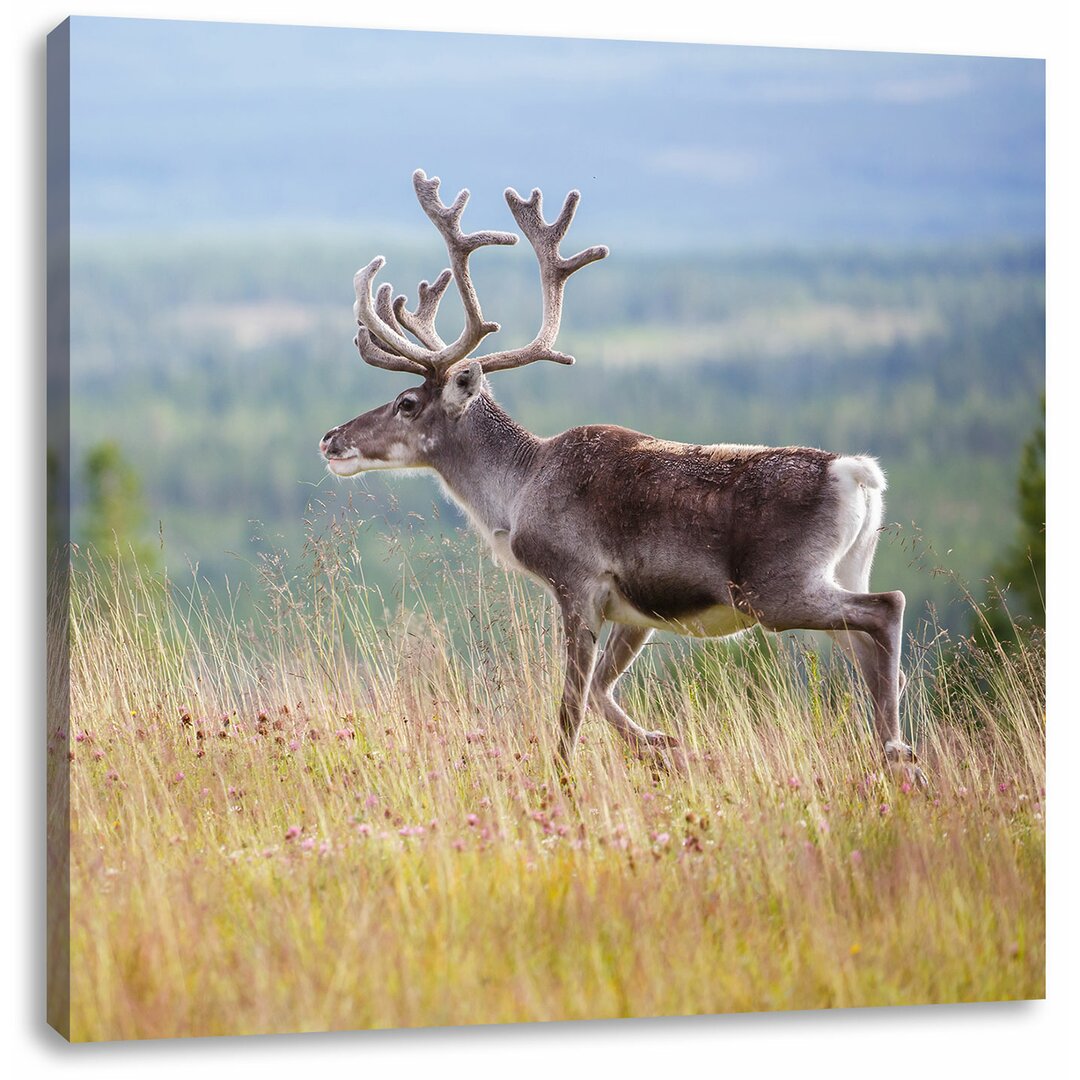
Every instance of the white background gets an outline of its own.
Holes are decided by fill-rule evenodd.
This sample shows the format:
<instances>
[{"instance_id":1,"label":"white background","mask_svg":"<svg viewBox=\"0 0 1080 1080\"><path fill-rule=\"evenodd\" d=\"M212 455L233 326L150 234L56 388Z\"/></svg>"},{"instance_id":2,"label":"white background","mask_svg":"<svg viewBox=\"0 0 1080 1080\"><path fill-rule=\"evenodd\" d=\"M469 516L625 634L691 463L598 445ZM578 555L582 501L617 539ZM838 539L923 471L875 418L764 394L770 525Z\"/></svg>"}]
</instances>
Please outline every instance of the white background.
<instances>
[{"instance_id":1,"label":"white background","mask_svg":"<svg viewBox=\"0 0 1080 1080\"><path fill-rule=\"evenodd\" d=\"M75 8L17 0L4 17L5 145L12 155L2 172L6 198L5 327L12 325L3 435L12 495L0 537L0 568L7 572L0 726L6 812L0 819L0 851L9 851L1 925L6 936L2 1055L11 1075L152 1076L289 1075L298 1070L360 1069L363 1075L486 1076L657 1075L844 1077L1076 1075L1079 1038L1077 853L1080 831L1073 788L1080 717L1069 682L1077 666L1069 653L1079 637L1067 617L1079 604L1065 564L1073 549L1077 456L1073 447L1080 274L1077 270L1077 132L1080 128L1080 46L1069 1L907 0L901 5L833 0L765 0L734 6L667 0L632 11L627 3L556 0L522 7L492 0L456 5L419 0L400 6L297 0L85 3ZM1040 1003L883 1009L838 1012L211 1040L70 1047L44 1026L43 862L44 560L44 42L46 33L69 14L222 20L1038 57L1047 58L1048 225L1047 229L1050 699L1048 1001Z\"/></svg>"}]
</instances>

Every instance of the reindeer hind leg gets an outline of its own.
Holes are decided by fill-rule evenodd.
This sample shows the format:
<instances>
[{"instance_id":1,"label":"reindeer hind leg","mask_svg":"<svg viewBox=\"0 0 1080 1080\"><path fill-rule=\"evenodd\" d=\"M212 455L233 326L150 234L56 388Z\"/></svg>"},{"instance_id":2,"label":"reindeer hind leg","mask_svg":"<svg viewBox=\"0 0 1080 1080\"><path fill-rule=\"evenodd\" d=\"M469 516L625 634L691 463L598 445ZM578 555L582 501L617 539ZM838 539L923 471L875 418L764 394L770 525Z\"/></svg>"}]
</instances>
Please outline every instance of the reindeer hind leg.
<instances>
[{"instance_id":1,"label":"reindeer hind leg","mask_svg":"<svg viewBox=\"0 0 1080 1080\"><path fill-rule=\"evenodd\" d=\"M846 591L856 593L869 593L871 568L878 540L878 525L881 513L879 504L871 507L851 545L838 561L834 573L837 584ZM829 635L846 654L869 684L874 668L873 639L861 631L839 631L828 631ZM898 695L902 697L906 684L906 678L903 671L898 670Z\"/></svg>"},{"instance_id":2,"label":"reindeer hind leg","mask_svg":"<svg viewBox=\"0 0 1080 1080\"><path fill-rule=\"evenodd\" d=\"M652 633L652 629L622 624L614 624L594 674L590 690L590 706L604 718L633 749L640 751L643 747L672 746L678 743L677 739L660 731L648 731L634 721L616 701L613 694L614 685L635 660Z\"/></svg>"},{"instance_id":3,"label":"reindeer hind leg","mask_svg":"<svg viewBox=\"0 0 1080 1080\"><path fill-rule=\"evenodd\" d=\"M837 635L842 645L851 647L868 685L874 705L874 726L886 758L892 764L914 761L913 751L902 739L899 718L899 666L905 598L900 591L876 593L847 591L836 585L818 580L799 589L785 588L775 596L761 595L758 600L760 622L771 630L805 629L829 631ZM919 773L915 775L921 784L926 782Z\"/></svg>"}]
</instances>

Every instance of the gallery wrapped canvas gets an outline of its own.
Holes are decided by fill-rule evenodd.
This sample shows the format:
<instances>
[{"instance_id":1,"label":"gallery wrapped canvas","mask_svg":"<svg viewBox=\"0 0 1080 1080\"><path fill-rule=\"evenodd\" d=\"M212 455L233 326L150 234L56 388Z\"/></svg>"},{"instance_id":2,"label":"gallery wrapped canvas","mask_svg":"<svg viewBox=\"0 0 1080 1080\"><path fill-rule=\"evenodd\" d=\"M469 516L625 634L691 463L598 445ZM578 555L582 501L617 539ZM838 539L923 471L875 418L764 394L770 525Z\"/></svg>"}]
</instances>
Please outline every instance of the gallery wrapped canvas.
<instances>
[{"instance_id":1,"label":"gallery wrapped canvas","mask_svg":"<svg viewBox=\"0 0 1080 1080\"><path fill-rule=\"evenodd\" d=\"M1045 994L1044 68L1040 60L73 17L48 42L49 715L47 719L49 1023L77 1041L507 1023L1027 999Z\"/></svg>"}]
</instances>

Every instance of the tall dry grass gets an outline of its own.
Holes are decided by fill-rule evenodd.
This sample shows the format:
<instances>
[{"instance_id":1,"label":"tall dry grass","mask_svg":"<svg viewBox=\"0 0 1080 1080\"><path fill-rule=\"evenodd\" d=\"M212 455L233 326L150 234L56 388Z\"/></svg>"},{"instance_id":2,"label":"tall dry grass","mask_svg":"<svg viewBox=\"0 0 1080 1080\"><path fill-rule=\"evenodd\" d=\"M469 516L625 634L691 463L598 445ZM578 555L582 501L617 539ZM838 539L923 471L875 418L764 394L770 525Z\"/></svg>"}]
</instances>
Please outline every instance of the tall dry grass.
<instances>
[{"instance_id":1,"label":"tall dry grass","mask_svg":"<svg viewBox=\"0 0 1080 1080\"><path fill-rule=\"evenodd\" d=\"M563 663L548 603L528 585L490 568L473 552L436 547L433 561L409 566L429 601L406 613L366 588L354 536L338 527L310 547L305 577L268 560L259 615L244 622L228 602L100 561L82 562L72 581L71 730L50 733L50 765L70 771L71 1035L83 1040L1034 998L1044 995L1044 668L1039 644L986 651L940 638L909 647L904 712L933 785L929 797L886 775L864 719L866 701L845 667L822 661L800 641L755 636L736 654L719 642L683 654L661 642L621 689L630 712L681 737L689 759L685 774L661 772L629 755L598 718L586 720L572 786L555 781L554 718Z\"/></svg>"}]
</instances>

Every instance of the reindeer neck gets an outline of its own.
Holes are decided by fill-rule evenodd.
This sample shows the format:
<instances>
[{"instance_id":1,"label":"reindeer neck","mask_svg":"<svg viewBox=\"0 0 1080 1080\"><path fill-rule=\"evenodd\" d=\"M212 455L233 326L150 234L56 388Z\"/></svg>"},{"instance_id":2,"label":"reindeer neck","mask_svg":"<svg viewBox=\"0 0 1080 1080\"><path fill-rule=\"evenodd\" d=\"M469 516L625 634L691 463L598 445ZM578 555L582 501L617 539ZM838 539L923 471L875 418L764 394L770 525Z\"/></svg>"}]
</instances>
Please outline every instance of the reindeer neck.
<instances>
[{"instance_id":1,"label":"reindeer neck","mask_svg":"<svg viewBox=\"0 0 1080 1080\"><path fill-rule=\"evenodd\" d=\"M537 438L514 421L485 391L481 393L452 429L453 435L445 441L431 461L452 496L487 533L510 529L511 503L532 469L539 442Z\"/></svg>"}]
</instances>

